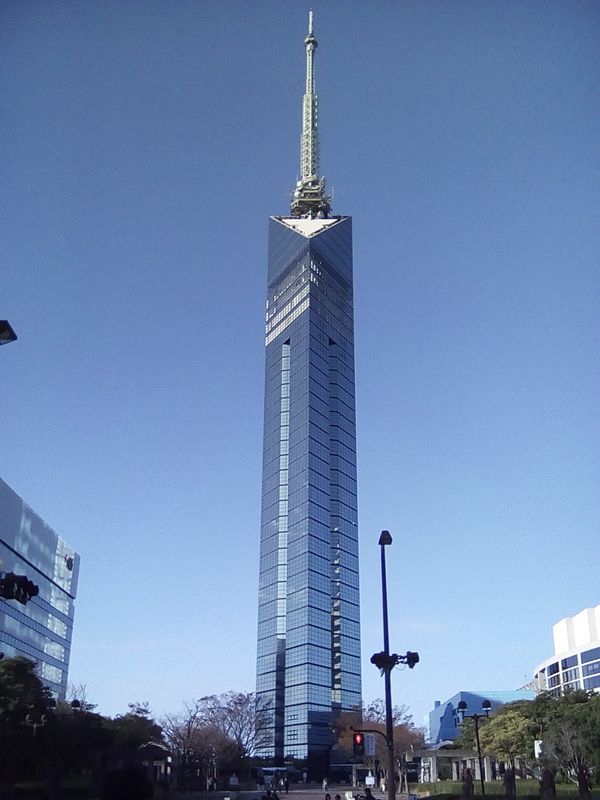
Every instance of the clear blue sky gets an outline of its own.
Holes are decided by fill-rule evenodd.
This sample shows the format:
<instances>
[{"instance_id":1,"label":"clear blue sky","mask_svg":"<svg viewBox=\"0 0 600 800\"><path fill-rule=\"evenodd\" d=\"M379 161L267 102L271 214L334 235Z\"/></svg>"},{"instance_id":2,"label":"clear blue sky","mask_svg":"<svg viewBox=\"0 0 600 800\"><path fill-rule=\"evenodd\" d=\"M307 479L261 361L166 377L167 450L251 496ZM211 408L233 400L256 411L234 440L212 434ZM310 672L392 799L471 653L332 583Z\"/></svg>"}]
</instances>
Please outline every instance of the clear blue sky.
<instances>
[{"instance_id":1,"label":"clear blue sky","mask_svg":"<svg viewBox=\"0 0 600 800\"><path fill-rule=\"evenodd\" d=\"M130 701L148 700L156 714L178 710L183 700L230 689L251 690L254 685L262 420L265 273L268 215L286 213L296 175L308 3L298 1L60 2L5 2L0 47L2 237L0 315L13 323L20 340L0 351L2 391L1 476L83 556L70 675L106 713L123 712ZM459 689L513 689L528 680L536 664L552 653L551 624L597 602L600 506L599 387L600 5L592 2L356 2L314 2L323 171L335 191L334 212L354 216L359 483L364 699L383 695L383 683L368 657L382 646L378 536L387 527L395 539L388 553L392 648L422 653L417 669L393 674L394 701L410 705L416 719Z\"/></svg>"}]
</instances>

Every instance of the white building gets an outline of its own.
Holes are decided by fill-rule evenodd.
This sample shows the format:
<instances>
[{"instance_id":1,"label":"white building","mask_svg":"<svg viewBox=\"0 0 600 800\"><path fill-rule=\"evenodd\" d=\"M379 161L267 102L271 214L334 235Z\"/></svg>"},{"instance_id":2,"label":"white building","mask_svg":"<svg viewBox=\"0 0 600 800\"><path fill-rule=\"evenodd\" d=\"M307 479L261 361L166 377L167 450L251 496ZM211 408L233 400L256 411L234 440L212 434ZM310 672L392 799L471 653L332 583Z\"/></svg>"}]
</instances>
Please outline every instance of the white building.
<instances>
[{"instance_id":1,"label":"white building","mask_svg":"<svg viewBox=\"0 0 600 800\"><path fill-rule=\"evenodd\" d=\"M537 692L548 691L557 696L567 689L580 689L600 691L600 605L593 608L584 609L575 616L566 618L553 625L554 655L538 665L534 673L534 685Z\"/></svg>"}]
</instances>

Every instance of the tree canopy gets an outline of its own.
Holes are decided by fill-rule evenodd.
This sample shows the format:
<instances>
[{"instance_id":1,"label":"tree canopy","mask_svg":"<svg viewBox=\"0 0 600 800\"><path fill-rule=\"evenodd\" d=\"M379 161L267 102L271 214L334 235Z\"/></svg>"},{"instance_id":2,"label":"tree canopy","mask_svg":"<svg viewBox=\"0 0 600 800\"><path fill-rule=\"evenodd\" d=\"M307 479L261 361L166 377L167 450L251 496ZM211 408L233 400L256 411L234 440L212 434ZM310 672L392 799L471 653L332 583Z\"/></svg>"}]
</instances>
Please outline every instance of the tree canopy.
<instances>
[{"instance_id":1,"label":"tree canopy","mask_svg":"<svg viewBox=\"0 0 600 800\"><path fill-rule=\"evenodd\" d=\"M95 704L87 702L85 686L76 687L74 703L56 702L36 673L35 664L25 657L0 659L0 794L21 775L44 777L52 795L66 772L89 770L93 759L100 753L105 762L125 761L139 757L139 749L149 744L167 745L179 769L181 788L197 786L198 775L208 786L222 772L249 773L250 760L267 740L272 711L252 693L231 692L204 696L186 705L181 713L167 715L159 723L154 719L147 702L131 702L127 711L112 718L94 712ZM565 779L578 783L581 795L590 795L590 774L600 774L600 693L576 691L557 697L542 693L534 701L519 701L502 706L487 719L480 719L480 740L483 752L514 765L516 761L534 763L534 741L542 741L542 764ZM354 730L375 731L375 756L365 756L364 763L374 771L386 763L384 700L379 699L352 711L342 713L335 722L336 752L343 761L353 760L352 734ZM402 773L405 756L422 745L423 735L404 706L393 708L394 746L397 772ZM475 750L474 721L466 719L457 746Z\"/></svg>"},{"instance_id":2,"label":"tree canopy","mask_svg":"<svg viewBox=\"0 0 600 800\"><path fill-rule=\"evenodd\" d=\"M179 789L189 789L199 768L204 776L207 787L220 769L244 771L247 761L265 741L270 714L270 709L252 693L231 692L218 695L208 695L184 706L184 710L180 713L167 715L162 721L166 741L172 749L180 767L179 778Z\"/></svg>"},{"instance_id":3,"label":"tree canopy","mask_svg":"<svg viewBox=\"0 0 600 800\"><path fill-rule=\"evenodd\" d=\"M582 768L592 768L597 774L600 769L600 695L583 691L573 691L556 698L541 694L532 704L531 727L536 739L542 740L542 757L544 761L555 766L564 777L577 781Z\"/></svg>"},{"instance_id":4,"label":"tree canopy","mask_svg":"<svg viewBox=\"0 0 600 800\"><path fill-rule=\"evenodd\" d=\"M482 750L495 754L498 758L514 765L516 759L527 759L533 756L533 739L528 718L522 707L517 704L509 704L499 709L487 723L482 726L480 733L480 739Z\"/></svg>"},{"instance_id":5,"label":"tree canopy","mask_svg":"<svg viewBox=\"0 0 600 800\"><path fill-rule=\"evenodd\" d=\"M532 762L534 758L534 740L542 741L542 763L558 773L562 778L581 783L581 775L587 770L600 771L600 695L583 691L572 691L555 698L547 693L540 694L532 701L519 701L502 706L491 715L489 719L480 721L480 740L482 751L513 764L517 759ZM472 720L467 719L463 724L461 736L456 741L456 745L475 750L474 726Z\"/></svg>"}]
</instances>

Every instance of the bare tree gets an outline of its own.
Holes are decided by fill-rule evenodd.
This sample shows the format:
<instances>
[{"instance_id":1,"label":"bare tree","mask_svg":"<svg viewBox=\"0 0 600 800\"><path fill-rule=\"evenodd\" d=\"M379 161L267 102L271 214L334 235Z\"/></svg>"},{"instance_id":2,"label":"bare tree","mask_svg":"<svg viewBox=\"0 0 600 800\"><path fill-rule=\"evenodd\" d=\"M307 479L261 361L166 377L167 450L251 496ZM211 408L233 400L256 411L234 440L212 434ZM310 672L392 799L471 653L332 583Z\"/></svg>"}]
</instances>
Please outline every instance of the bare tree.
<instances>
[{"instance_id":1,"label":"bare tree","mask_svg":"<svg viewBox=\"0 0 600 800\"><path fill-rule=\"evenodd\" d=\"M231 691L220 695L212 695L201 698L199 702L202 716L206 725L213 726L222 733L225 738L235 743L244 757L252 756L262 746L268 741L268 732L267 727L270 721L271 713L270 705L265 703L254 693L243 693Z\"/></svg>"},{"instance_id":2,"label":"bare tree","mask_svg":"<svg viewBox=\"0 0 600 800\"><path fill-rule=\"evenodd\" d=\"M226 704L220 704L218 696L211 696L184 705L184 711L180 714L167 715L161 722L166 740L173 752L177 763L179 789L192 788L194 778L200 771L204 777L207 790L213 781L217 780L220 769L236 769L246 754L244 747L251 743L250 734L233 713L231 708L227 714ZM235 693L229 693L226 697Z\"/></svg>"},{"instance_id":3,"label":"bare tree","mask_svg":"<svg viewBox=\"0 0 600 800\"><path fill-rule=\"evenodd\" d=\"M180 789L186 789L194 766L198 761L198 751L203 723L200 708L199 701L195 701L192 705L184 704L185 711L180 714L167 715L161 721L164 736L175 757L177 766L177 782Z\"/></svg>"},{"instance_id":4,"label":"bare tree","mask_svg":"<svg viewBox=\"0 0 600 800\"><path fill-rule=\"evenodd\" d=\"M92 711L97 708L97 704L90 703L87 698L87 685L84 683L77 684L71 683L69 685L68 692L69 702L77 701L81 709L85 711Z\"/></svg>"},{"instance_id":5,"label":"bare tree","mask_svg":"<svg viewBox=\"0 0 600 800\"><path fill-rule=\"evenodd\" d=\"M210 781L217 779L220 769L236 769L244 755L240 747L231 739L227 738L221 731L211 725L204 725L200 730L197 739L197 755L206 779L206 789L210 788Z\"/></svg>"},{"instance_id":6,"label":"bare tree","mask_svg":"<svg viewBox=\"0 0 600 800\"><path fill-rule=\"evenodd\" d=\"M386 718L385 702L382 698L378 698L363 706L363 721L384 724L385 724ZM407 706L403 705L399 706L394 706L392 710L392 718L394 726L404 725L410 728L414 727L412 717Z\"/></svg>"}]
</instances>

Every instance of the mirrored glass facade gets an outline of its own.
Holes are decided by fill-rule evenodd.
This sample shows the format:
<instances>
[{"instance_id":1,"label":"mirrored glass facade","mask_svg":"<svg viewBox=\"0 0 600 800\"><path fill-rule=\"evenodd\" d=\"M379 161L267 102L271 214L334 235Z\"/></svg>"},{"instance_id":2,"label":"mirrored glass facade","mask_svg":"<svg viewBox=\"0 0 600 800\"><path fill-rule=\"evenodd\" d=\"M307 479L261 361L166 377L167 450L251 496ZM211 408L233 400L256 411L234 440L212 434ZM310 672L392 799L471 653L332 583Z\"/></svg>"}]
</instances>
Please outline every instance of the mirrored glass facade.
<instances>
[{"instance_id":1,"label":"mirrored glass facade","mask_svg":"<svg viewBox=\"0 0 600 800\"><path fill-rule=\"evenodd\" d=\"M337 712L354 708L361 700L358 549L352 274L352 223L349 217L308 220L275 216L270 219L266 327L266 367L257 664L257 692L272 708L270 742L259 754L280 763L287 757L323 764L332 744L331 724Z\"/></svg>"},{"instance_id":2,"label":"mirrored glass facade","mask_svg":"<svg viewBox=\"0 0 600 800\"><path fill-rule=\"evenodd\" d=\"M39 594L25 605L13 600L0 599L0 650L7 657L22 655L36 662L40 679L62 700L66 693L73 624L74 608L80 561L79 557L7 484L0 480L0 571L25 575L39 587Z\"/></svg>"}]
</instances>

